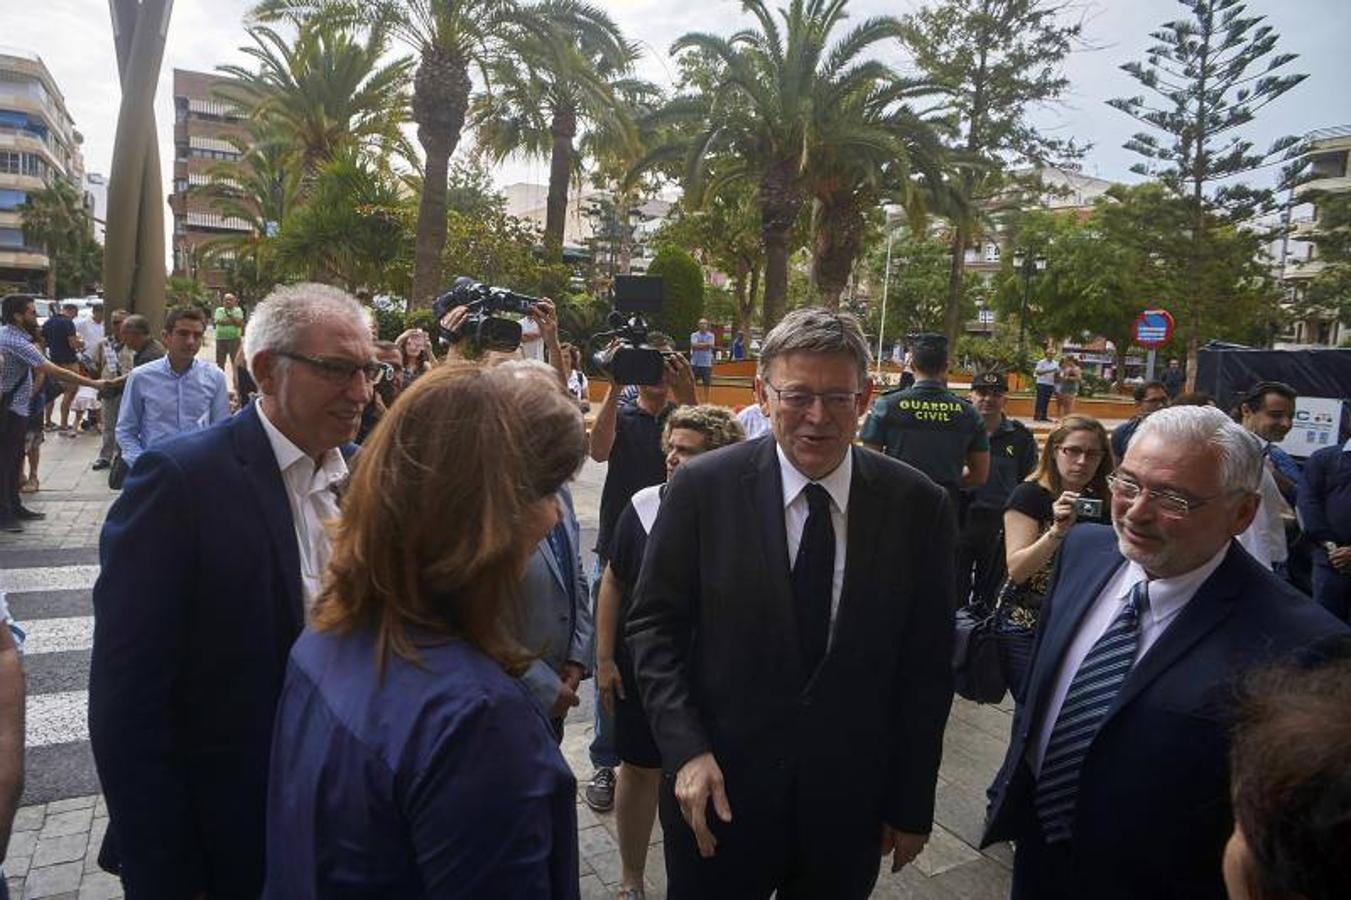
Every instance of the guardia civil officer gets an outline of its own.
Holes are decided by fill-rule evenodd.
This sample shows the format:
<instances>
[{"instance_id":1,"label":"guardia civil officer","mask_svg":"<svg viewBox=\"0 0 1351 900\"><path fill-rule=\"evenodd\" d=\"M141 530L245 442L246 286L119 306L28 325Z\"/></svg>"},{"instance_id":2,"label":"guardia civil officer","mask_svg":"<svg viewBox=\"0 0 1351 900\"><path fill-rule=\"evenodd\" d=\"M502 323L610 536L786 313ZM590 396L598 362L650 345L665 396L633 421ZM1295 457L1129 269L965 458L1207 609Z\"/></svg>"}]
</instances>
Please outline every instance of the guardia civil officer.
<instances>
[{"instance_id":1,"label":"guardia civil officer","mask_svg":"<svg viewBox=\"0 0 1351 900\"><path fill-rule=\"evenodd\" d=\"M917 379L912 387L884 395L876 401L864 425L861 436L865 445L914 466L947 490L960 510L963 488L974 488L986 483L990 466L990 444L985 425L970 403L947 390L948 350L946 337L936 334L920 334L914 340L912 365Z\"/></svg>"},{"instance_id":2,"label":"guardia civil officer","mask_svg":"<svg viewBox=\"0 0 1351 900\"><path fill-rule=\"evenodd\" d=\"M955 599L959 607L969 599L991 603L1006 572L1002 534L1003 510L1013 489L1031 474L1038 462L1038 447L1032 432L1020 422L1005 415L1007 400L1007 380L1001 372L989 371L974 375L969 399L982 419L990 444L990 467L987 482L969 493L966 520L959 536L957 551L957 591Z\"/></svg>"}]
</instances>

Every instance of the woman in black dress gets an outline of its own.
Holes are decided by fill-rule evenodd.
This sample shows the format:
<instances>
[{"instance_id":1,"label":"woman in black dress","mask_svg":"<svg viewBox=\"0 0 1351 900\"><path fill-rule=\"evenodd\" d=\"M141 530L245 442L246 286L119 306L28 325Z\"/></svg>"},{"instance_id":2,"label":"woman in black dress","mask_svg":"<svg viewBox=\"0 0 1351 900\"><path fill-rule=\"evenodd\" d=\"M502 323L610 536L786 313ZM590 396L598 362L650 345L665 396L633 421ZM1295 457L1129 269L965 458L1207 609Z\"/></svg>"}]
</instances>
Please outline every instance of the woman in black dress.
<instances>
[{"instance_id":1,"label":"woman in black dress","mask_svg":"<svg viewBox=\"0 0 1351 900\"><path fill-rule=\"evenodd\" d=\"M1069 415L1047 436L1036 472L1012 491L1004 512L1005 550L1009 582L1001 593L1001 619L1010 629L1023 631L1029 648L1059 548L1070 529L1082 521L1110 524L1110 498L1105 478L1114 470L1108 434L1100 422L1087 416ZM1020 702L1027 659L1016 653L1005 653L1006 675L1015 700ZM1076 511L1075 500L1097 500L1096 513L1088 515Z\"/></svg>"}]
</instances>

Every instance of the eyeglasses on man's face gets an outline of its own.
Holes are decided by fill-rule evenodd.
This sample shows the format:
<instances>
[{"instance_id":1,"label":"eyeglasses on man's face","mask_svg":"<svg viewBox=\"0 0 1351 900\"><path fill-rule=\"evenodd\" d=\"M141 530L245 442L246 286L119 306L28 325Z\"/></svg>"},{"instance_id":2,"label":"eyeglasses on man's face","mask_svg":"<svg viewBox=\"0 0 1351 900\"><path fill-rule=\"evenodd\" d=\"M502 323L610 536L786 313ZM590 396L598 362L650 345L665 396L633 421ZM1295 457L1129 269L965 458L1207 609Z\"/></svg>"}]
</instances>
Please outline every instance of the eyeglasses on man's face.
<instances>
[{"instance_id":1,"label":"eyeglasses on man's face","mask_svg":"<svg viewBox=\"0 0 1351 900\"><path fill-rule=\"evenodd\" d=\"M1107 476L1107 486L1114 496L1132 505L1143 494L1148 500L1152 500L1161 515L1174 520L1184 519L1193 511L1217 499L1220 495L1202 498L1188 498L1170 491L1157 491L1146 488L1131 478L1116 474Z\"/></svg>"},{"instance_id":2,"label":"eyeglasses on man's face","mask_svg":"<svg viewBox=\"0 0 1351 900\"><path fill-rule=\"evenodd\" d=\"M386 379L394 377L393 367L386 363L374 361L363 363L355 363L348 360L310 356L281 350L279 356L306 364L322 378L334 384L344 385L349 383L357 372L361 372L365 382L372 384L377 384Z\"/></svg>"},{"instance_id":3,"label":"eyeglasses on man's face","mask_svg":"<svg viewBox=\"0 0 1351 900\"><path fill-rule=\"evenodd\" d=\"M795 388L781 389L766 380L763 384L777 395L779 403L785 408L796 411L804 411L810 409L819 398L826 409L831 412L853 411L862 392L830 391L819 393Z\"/></svg>"}]
</instances>

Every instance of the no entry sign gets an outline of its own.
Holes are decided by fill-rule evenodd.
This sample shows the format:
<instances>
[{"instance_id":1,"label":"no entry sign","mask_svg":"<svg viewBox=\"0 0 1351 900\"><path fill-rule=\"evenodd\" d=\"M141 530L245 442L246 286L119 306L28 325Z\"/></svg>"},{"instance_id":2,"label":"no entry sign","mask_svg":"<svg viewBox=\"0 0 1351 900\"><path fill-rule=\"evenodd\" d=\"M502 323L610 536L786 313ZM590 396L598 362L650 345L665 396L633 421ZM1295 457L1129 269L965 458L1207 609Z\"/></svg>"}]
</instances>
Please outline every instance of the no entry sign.
<instances>
[{"instance_id":1,"label":"no entry sign","mask_svg":"<svg viewBox=\"0 0 1351 900\"><path fill-rule=\"evenodd\" d=\"M1144 310L1136 320L1134 332L1136 344L1147 349L1154 349L1166 343L1172 338L1174 330L1174 320L1170 313L1162 309Z\"/></svg>"}]
</instances>

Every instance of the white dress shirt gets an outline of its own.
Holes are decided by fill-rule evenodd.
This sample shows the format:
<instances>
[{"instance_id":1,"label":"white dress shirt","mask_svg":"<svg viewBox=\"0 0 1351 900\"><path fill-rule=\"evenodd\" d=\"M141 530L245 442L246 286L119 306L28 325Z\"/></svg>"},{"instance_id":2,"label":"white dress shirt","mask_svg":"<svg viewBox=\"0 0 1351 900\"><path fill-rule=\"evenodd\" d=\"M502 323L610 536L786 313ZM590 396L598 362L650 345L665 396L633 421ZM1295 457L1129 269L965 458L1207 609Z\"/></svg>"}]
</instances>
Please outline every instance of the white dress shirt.
<instances>
[{"instance_id":1,"label":"white dress shirt","mask_svg":"<svg viewBox=\"0 0 1351 900\"><path fill-rule=\"evenodd\" d=\"M1145 571L1134 561L1126 561L1108 581L1084 617L1061 662L1045 714L1028 746L1028 762L1034 774L1039 772L1055 723L1075 675L1091 649L1121 612L1137 582L1148 580L1148 610L1140 621L1135 660L1137 664L1182 611L1201 586L1220 565L1229 549L1227 542L1214 556L1198 568L1179 576L1161 579L1149 579Z\"/></svg>"},{"instance_id":2,"label":"white dress shirt","mask_svg":"<svg viewBox=\"0 0 1351 900\"><path fill-rule=\"evenodd\" d=\"M847 513L852 474L852 450L846 453L843 462L824 478L814 482L796 469L776 442L776 448L781 470L787 549L790 572L795 561L809 513L809 505L804 490L808 484L817 483L827 491L831 500L831 516L835 539L835 547L830 618L832 636L844 581L847 541Z\"/></svg>"},{"instance_id":3,"label":"white dress shirt","mask_svg":"<svg viewBox=\"0 0 1351 900\"><path fill-rule=\"evenodd\" d=\"M1237 538L1246 550L1266 568L1271 570L1273 563L1285 563L1289 556L1284 521L1284 515L1290 512L1290 507L1281 493L1272 472L1273 464L1268 456L1264 461L1259 492L1261 497L1257 513L1249 527Z\"/></svg>"},{"instance_id":4,"label":"white dress shirt","mask_svg":"<svg viewBox=\"0 0 1351 900\"><path fill-rule=\"evenodd\" d=\"M337 518L339 514L337 488L348 475L348 467L340 451L336 448L326 451L322 458L322 465L317 468L312 458L294 444L271 423L258 402L256 408L280 469L292 514L299 553L303 592L307 613L319 593L331 549L330 538L324 523Z\"/></svg>"}]
</instances>

